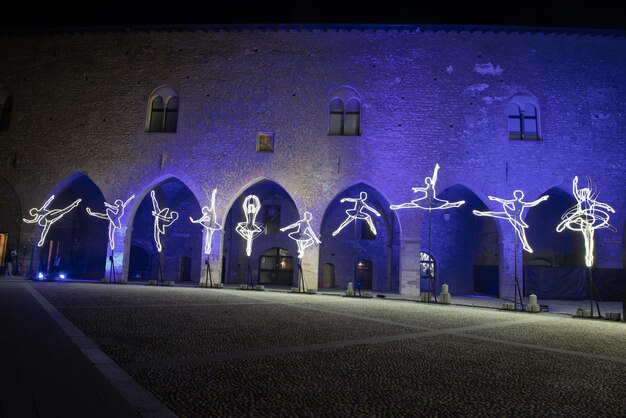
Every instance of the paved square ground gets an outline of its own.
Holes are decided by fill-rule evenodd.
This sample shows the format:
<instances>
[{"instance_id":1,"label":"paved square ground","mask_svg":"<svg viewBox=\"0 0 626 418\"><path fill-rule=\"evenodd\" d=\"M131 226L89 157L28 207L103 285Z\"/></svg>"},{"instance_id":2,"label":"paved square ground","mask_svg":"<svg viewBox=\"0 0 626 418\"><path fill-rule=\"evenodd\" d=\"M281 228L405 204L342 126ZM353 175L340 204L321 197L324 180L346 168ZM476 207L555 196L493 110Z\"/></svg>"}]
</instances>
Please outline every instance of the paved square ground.
<instances>
[{"instance_id":1,"label":"paved square ground","mask_svg":"<svg viewBox=\"0 0 626 418\"><path fill-rule=\"evenodd\" d=\"M537 314L393 300L235 290L80 283L34 283L33 287L88 336L137 381L178 416L567 416L626 416L626 324L610 321L582 319L546 313Z\"/></svg>"}]
</instances>

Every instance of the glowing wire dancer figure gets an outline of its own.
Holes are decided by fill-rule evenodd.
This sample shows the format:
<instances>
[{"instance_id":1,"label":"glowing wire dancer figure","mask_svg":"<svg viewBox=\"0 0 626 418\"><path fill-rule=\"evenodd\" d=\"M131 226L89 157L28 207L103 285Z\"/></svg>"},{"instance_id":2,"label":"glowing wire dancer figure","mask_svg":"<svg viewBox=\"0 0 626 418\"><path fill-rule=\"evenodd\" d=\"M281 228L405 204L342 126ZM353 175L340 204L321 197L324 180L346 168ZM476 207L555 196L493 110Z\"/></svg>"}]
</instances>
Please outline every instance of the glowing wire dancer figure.
<instances>
[{"instance_id":1,"label":"glowing wire dancer figure","mask_svg":"<svg viewBox=\"0 0 626 418\"><path fill-rule=\"evenodd\" d=\"M440 167L438 163L437 163L432 177L426 177L424 181L426 185L425 187L416 187L412 188L413 192L423 194L423 196L410 202L405 203L398 205L391 205L390 209L395 210L409 208L417 208L430 211L433 210L439 210L458 207L464 204L464 200L453 202L437 198L435 189L435 185L437 180L437 173Z\"/></svg>"},{"instance_id":2,"label":"glowing wire dancer figure","mask_svg":"<svg viewBox=\"0 0 626 418\"><path fill-rule=\"evenodd\" d=\"M218 189L213 189L212 195L210 201L210 206L202 206L202 217L196 220L189 218L192 223L196 223L201 225L205 228L206 232L205 243L205 249L204 251L207 255L211 253L211 249L212 237L213 233L217 230L221 230L222 226L216 221L215 204L215 196Z\"/></svg>"},{"instance_id":3,"label":"glowing wire dancer figure","mask_svg":"<svg viewBox=\"0 0 626 418\"><path fill-rule=\"evenodd\" d=\"M155 191L151 190L151 196L153 205L153 209L152 214L154 217L154 238L157 248L158 252L162 252L162 247L160 239L160 236L165 234L165 228L170 226L177 220L179 216L176 211L172 211L168 208L160 209L158 202L155 196Z\"/></svg>"},{"instance_id":4,"label":"glowing wire dancer figure","mask_svg":"<svg viewBox=\"0 0 626 418\"><path fill-rule=\"evenodd\" d=\"M246 217L246 221L238 223L235 231L247 241L246 252L248 258L251 254L252 250L252 241L263 232L263 224L256 222L256 217L260 211L261 205L257 196L254 195L250 195L246 197L242 206Z\"/></svg>"},{"instance_id":5,"label":"glowing wire dancer figure","mask_svg":"<svg viewBox=\"0 0 626 418\"><path fill-rule=\"evenodd\" d=\"M509 200L488 196L489 200L493 200L502 204L504 211L500 212L486 211L481 211L473 210L473 213L478 216L488 216L507 220L514 228L522 244L524 250L530 253L534 253L532 249L529 245L525 233L525 229L529 227L523 220L522 216L525 208L536 206L541 202L547 200L549 196L544 196L532 202L527 202L521 201L525 194L520 190L515 190L513 194L514 198Z\"/></svg>"},{"instance_id":6,"label":"glowing wire dancer figure","mask_svg":"<svg viewBox=\"0 0 626 418\"><path fill-rule=\"evenodd\" d=\"M280 229L281 232L291 229L297 229L294 231L289 233L288 236L296 242L298 246L298 258L302 258L304 254L305 249L316 243L320 244L321 242L316 235L310 225L310 221L312 220L312 214L307 211L302 219L290 225Z\"/></svg>"},{"instance_id":7,"label":"glowing wire dancer figure","mask_svg":"<svg viewBox=\"0 0 626 418\"><path fill-rule=\"evenodd\" d=\"M596 201L597 193L593 194L592 186L580 189L578 187L578 177L576 176L573 181L573 194L577 201L577 204L564 213L561 218L562 220L556 228L557 232L562 232L565 228L582 233L584 238L586 254L585 255L586 266L591 268L593 264L594 240L594 230L599 229L608 228L614 232L617 230L608 223L610 217L609 213L615 213L615 210L607 204Z\"/></svg>"},{"instance_id":8,"label":"glowing wire dancer figure","mask_svg":"<svg viewBox=\"0 0 626 418\"><path fill-rule=\"evenodd\" d=\"M116 230L122 227L120 219L124 214L125 208L130 201L136 197L133 195L125 202L119 199L115 199L115 206L105 202L106 212L105 214L93 212L88 206L86 209L87 213L92 216L102 219L109 220L109 242L111 250L114 251L114 235Z\"/></svg>"},{"instance_id":9,"label":"glowing wire dancer figure","mask_svg":"<svg viewBox=\"0 0 626 418\"><path fill-rule=\"evenodd\" d=\"M68 206L66 208L49 210L47 208L55 197L53 194L44 204L40 209L34 208L30 209L29 213L34 219L29 219L23 218L24 223L36 223L44 228L37 246L42 247L45 241L45 238L51 226L66 214L79 205L82 199L78 199Z\"/></svg>"},{"instance_id":10,"label":"glowing wire dancer figure","mask_svg":"<svg viewBox=\"0 0 626 418\"><path fill-rule=\"evenodd\" d=\"M377 233L375 226L371 217L368 213L364 213L363 210L369 210L380 218L381 214L373 208L365 203L367 196L367 192L361 191L359 197L360 198L345 198L341 199L340 203L346 202L354 202L354 208L346 210L345 212L348 216L338 228L332 234L332 236L336 236L341 230L354 220L361 219L366 221L373 234L376 235Z\"/></svg>"}]
</instances>

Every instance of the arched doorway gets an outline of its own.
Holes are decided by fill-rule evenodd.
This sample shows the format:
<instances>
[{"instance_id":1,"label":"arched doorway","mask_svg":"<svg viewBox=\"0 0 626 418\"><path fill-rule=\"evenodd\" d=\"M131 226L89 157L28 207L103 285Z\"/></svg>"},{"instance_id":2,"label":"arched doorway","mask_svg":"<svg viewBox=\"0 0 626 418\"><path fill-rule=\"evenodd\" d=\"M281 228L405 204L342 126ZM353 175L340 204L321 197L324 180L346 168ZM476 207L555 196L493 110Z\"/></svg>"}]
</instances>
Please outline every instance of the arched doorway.
<instances>
[{"instance_id":1,"label":"arched doorway","mask_svg":"<svg viewBox=\"0 0 626 418\"><path fill-rule=\"evenodd\" d=\"M421 250L437 260L437 267L435 271L435 292L440 293L442 284L448 284L451 292L457 294L483 294L498 297L499 289L498 259L499 253L499 235L497 226L493 218L474 216L473 210L486 211L487 207L477 195L465 186L457 184L450 187L438 194L438 198L453 202L464 200L465 204L459 207L445 210L434 210L424 216L421 239ZM430 241L429 238L429 221L430 223Z\"/></svg>"},{"instance_id":2,"label":"arched doorway","mask_svg":"<svg viewBox=\"0 0 626 418\"><path fill-rule=\"evenodd\" d=\"M52 225L40 250L39 265L39 270L52 275L57 275L62 273L71 278L101 278L105 276L105 269L107 258L108 232L108 222L91 216L86 212L86 208L101 208L105 200L103 194L95 183L85 175L80 174L71 179L65 186L55 193L55 197L49 205L48 209L66 208L78 199L81 199L81 203ZM42 232L38 227L38 235Z\"/></svg>"},{"instance_id":3,"label":"arched doorway","mask_svg":"<svg viewBox=\"0 0 626 418\"><path fill-rule=\"evenodd\" d=\"M267 285L278 285L291 286L293 281L294 269L294 261L289 251L283 248L275 247L263 252L259 259L259 276L258 280L260 284Z\"/></svg>"},{"instance_id":4,"label":"arched doorway","mask_svg":"<svg viewBox=\"0 0 626 418\"><path fill-rule=\"evenodd\" d=\"M346 288L349 282L355 282L355 273L361 275L358 264L359 260L368 261L371 274L369 288L375 290L397 292L399 288L399 224L396 214L389 209L389 202L382 194L372 187L363 183L359 183L350 187L339 194L331 201L325 211L321 226L321 237L319 265L320 287L326 287L325 265L329 264L333 265L334 287ZM375 235L365 220L352 221L333 237L333 233L348 217L346 211L354 208L354 203L340 200L347 198L352 199L361 198L361 191L367 194L366 203L380 213L380 217L367 210L376 229Z\"/></svg>"},{"instance_id":5,"label":"arched doorway","mask_svg":"<svg viewBox=\"0 0 626 418\"><path fill-rule=\"evenodd\" d=\"M297 252L297 245L290 239L286 233L281 233L280 228L299 220L298 210L293 200L283 187L272 181L264 179L252 185L242 192L233 203L227 214L223 230L223 254L225 259L223 273L224 282L229 284L248 283L248 267L254 282L290 286L297 282L297 270L293 270L293 260L290 269L279 270L274 271L274 262L281 259L280 250L284 251L290 256ZM253 240L250 257L246 254L247 241L240 236L236 231L238 223L245 222L246 218L242 207L247 197L251 195L257 196L261 205L255 221L262 224L263 232ZM274 254L268 254L263 263L263 257L267 251L280 251Z\"/></svg>"},{"instance_id":6,"label":"arched doorway","mask_svg":"<svg viewBox=\"0 0 626 418\"><path fill-rule=\"evenodd\" d=\"M198 219L201 215L201 208L194 194L185 184L173 176L165 180L146 191L135 212L132 222L131 249L129 260L129 280L157 280L160 266L163 280L177 281L182 280L199 280L201 268L203 247L202 238L202 229L190 222L189 218ZM165 229L165 234L160 235L162 251L158 252L155 240L153 206L151 195L151 190L155 190L155 197L161 209L167 208L178 213L178 219Z\"/></svg>"},{"instance_id":7,"label":"arched doorway","mask_svg":"<svg viewBox=\"0 0 626 418\"><path fill-rule=\"evenodd\" d=\"M335 288L335 266L331 263L326 263L323 265L322 284L322 288Z\"/></svg>"}]
</instances>

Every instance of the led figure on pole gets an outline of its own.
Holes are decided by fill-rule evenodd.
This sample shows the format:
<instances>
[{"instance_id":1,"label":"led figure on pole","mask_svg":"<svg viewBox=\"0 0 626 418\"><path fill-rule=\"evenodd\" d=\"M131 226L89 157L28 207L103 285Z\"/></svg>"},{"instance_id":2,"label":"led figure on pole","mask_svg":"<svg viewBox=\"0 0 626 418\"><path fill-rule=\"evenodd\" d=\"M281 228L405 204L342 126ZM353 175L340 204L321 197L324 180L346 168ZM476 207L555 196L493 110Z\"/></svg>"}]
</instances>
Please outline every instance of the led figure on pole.
<instances>
[{"instance_id":1,"label":"led figure on pole","mask_svg":"<svg viewBox=\"0 0 626 418\"><path fill-rule=\"evenodd\" d=\"M377 236L377 232L373 221L370 214L363 212L363 210L367 210L379 217L382 216L378 211L365 203L368 196L365 191L361 191L358 198L344 198L340 200L340 203L347 202L354 202L354 207L345 211L348 216L336 230L331 234L335 236L350 223L354 220L354 237L353 254L354 276L354 284L358 290L359 296L362 296L360 279L358 275L357 256L357 248L356 244L357 240L357 220L365 220L372 233Z\"/></svg>"},{"instance_id":2,"label":"led figure on pole","mask_svg":"<svg viewBox=\"0 0 626 418\"><path fill-rule=\"evenodd\" d=\"M336 236L343 228L353 221L355 221L355 226L358 219L365 220L373 234L376 235L377 233L375 226L371 217L368 213L364 213L363 210L367 210L373 213L380 218L380 213L370 206L365 203L367 196L367 192L361 191L359 197L360 198L345 198L341 199L340 203L347 202L354 202L354 207L345 211L348 216L338 228L332 234L332 236Z\"/></svg>"},{"instance_id":3,"label":"led figure on pole","mask_svg":"<svg viewBox=\"0 0 626 418\"><path fill-rule=\"evenodd\" d=\"M502 204L503 208L503 212L483 211L472 210L476 216L487 216L506 220L512 225L516 232L515 236L514 245L514 308L517 309L517 297L519 296L521 308L525 309L517 275L517 258L518 238L522 245L524 250L530 253L534 252L528 243L524 230L530 226L523 221L523 213L526 208L535 206L549 198L549 196L543 196L536 200L531 202L523 202L524 193L520 190L515 190L513 194L514 199L503 199L491 196L487 197L492 200Z\"/></svg>"},{"instance_id":4,"label":"led figure on pole","mask_svg":"<svg viewBox=\"0 0 626 418\"><path fill-rule=\"evenodd\" d=\"M390 209L394 210L405 209L422 209L428 211L428 254L431 255L431 212L434 210L442 210L459 207L465 203L464 200L452 202L438 198L435 187L440 166L436 163L432 177L426 177L424 181L426 187L416 187L412 188L413 192L423 194L418 198L414 199L410 202L405 203L398 205L391 205ZM433 292L435 302L437 302L435 269L429 269L428 276L430 291Z\"/></svg>"},{"instance_id":5,"label":"led figure on pole","mask_svg":"<svg viewBox=\"0 0 626 418\"><path fill-rule=\"evenodd\" d=\"M608 229L615 232L615 228L609 224L610 217L609 213L615 213L614 209L606 203L597 202L596 199L599 193L592 191L593 183L588 179L589 187L578 189L578 177L576 176L573 181L572 192L577 201L576 205L565 212L561 217L562 220L556 228L557 232L562 232L565 228L582 233L584 238L585 246L585 262L588 269L588 275L591 309L591 316L593 316L593 300L595 295L598 312L598 316L602 318L599 305L599 296L592 279L591 272L594 259L594 233L596 229Z\"/></svg>"},{"instance_id":6,"label":"led figure on pole","mask_svg":"<svg viewBox=\"0 0 626 418\"><path fill-rule=\"evenodd\" d=\"M52 195L44 204L40 209L35 208L29 209L29 213L34 219L29 219L23 218L24 223L36 223L43 228L40 239L37 245L38 247L42 247L45 241L46 236L49 231L51 226L65 215L78 206L82 199L78 199L68 206L62 209L54 209L52 210L46 209L56 196Z\"/></svg>"},{"instance_id":7,"label":"led figure on pole","mask_svg":"<svg viewBox=\"0 0 626 418\"><path fill-rule=\"evenodd\" d=\"M155 195L155 191L151 190L151 196L153 205L153 209L152 214L154 218L154 238L159 254L162 251L161 236L165 234L165 228L170 226L177 220L179 215L176 211L172 211L168 208L160 209L158 202Z\"/></svg>"},{"instance_id":8,"label":"led figure on pole","mask_svg":"<svg viewBox=\"0 0 626 418\"><path fill-rule=\"evenodd\" d=\"M316 235L311 227L310 222L312 219L312 214L306 210L302 219L290 225L280 229L281 232L292 229L296 230L289 233L288 236L297 243L298 249L298 269L299 273L298 288L300 292L306 292L305 284L303 274L301 263L305 249L315 244L315 243L320 244L321 242Z\"/></svg>"},{"instance_id":9,"label":"led figure on pole","mask_svg":"<svg viewBox=\"0 0 626 418\"><path fill-rule=\"evenodd\" d=\"M206 233L205 242L205 246L204 251L208 256L211 252L212 234L217 230L221 230L222 226L216 221L215 202L215 198L217 189L213 189L211 198L210 199L210 206L202 206L202 217L196 220L189 218L192 223L196 223L202 225L205 229Z\"/></svg>"},{"instance_id":10,"label":"led figure on pole","mask_svg":"<svg viewBox=\"0 0 626 418\"><path fill-rule=\"evenodd\" d=\"M105 213L99 213L93 212L88 206L86 209L87 213L92 216L109 221L109 245L112 252L114 249L114 235L116 230L122 227L120 220L124 214L125 208L130 201L136 197L133 195L125 202L117 198L114 205L104 202L106 209Z\"/></svg>"},{"instance_id":11,"label":"led figure on pole","mask_svg":"<svg viewBox=\"0 0 626 418\"><path fill-rule=\"evenodd\" d=\"M245 239L247 243L246 248L246 253L248 257L248 266L247 270L248 286L253 289L251 268L250 261L250 256L252 252L252 241L260 235L263 231L263 224L256 222L256 217L260 211L261 205L258 197L254 195L248 195L245 199L243 205L242 205L246 221L238 223L236 227L236 231L241 237Z\"/></svg>"},{"instance_id":12,"label":"led figure on pole","mask_svg":"<svg viewBox=\"0 0 626 418\"><path fill-rule=\"evenodd\" d=\"M207 256L205 263L207 268L206 277L206 286L208 287L210 281L210 287L214 287L212 281L210 261L209 256L211 252L213 233L217 230L221 230L222 226L216 221L215 200L217 189L213 189L210 201L210 206L202 206L202 217L196 220L189 218L191 222L199 224L203 226L205 230L205 246L204 251ZM207 190L205 188L205 192L208 198Z\"/></svg>"}]
</instances>

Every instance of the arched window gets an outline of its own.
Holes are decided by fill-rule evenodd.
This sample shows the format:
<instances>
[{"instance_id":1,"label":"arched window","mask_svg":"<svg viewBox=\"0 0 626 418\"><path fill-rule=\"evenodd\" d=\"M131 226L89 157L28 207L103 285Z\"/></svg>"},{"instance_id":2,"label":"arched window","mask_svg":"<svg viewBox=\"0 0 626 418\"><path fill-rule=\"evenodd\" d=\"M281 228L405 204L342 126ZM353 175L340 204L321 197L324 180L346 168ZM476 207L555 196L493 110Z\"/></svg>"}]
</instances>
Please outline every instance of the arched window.
<instances>
[{"instance_id":1,"label":"arched window","mask_svg":"<svg viewBox=\"0 0 626 418\"><path fill-rule=\"evenodd\" d=\"M9 129L12 109L13 101L13 96L6 96L3 101L0 96L0 131L8 131Z\"/></svg>"},{"instance_id":2,"label":"arched window","mask_svg":"<svg viewBox=\"0 0 626 418\"><path fill-rule=\"evenodd\" d=\"M360 135L361 131L360 127L361 113L361 101L357 93L354 89L347 87L343 87L334 93L330 102L329 113L329 126L328 135L342 135L351 136Z\"/></svg>"},{"instance_id":3,"label":"arched window","mask_svg":"<svg viewBox=\"0 0 626 418\"><path fill-rule=\"evenodd\" d=\"M514 140L540 140L539 125L539 115L537 103L533 98L526 95L519 95L513 97L507 106L509 139Z\"/></svg>"},{"instance_id":4,"label":"arched window","mask_svg":"<svg viewBox=\"0 0 626 418\"><path fill-rule=\"evenodd\" d=\"M177 124L179 109L179 98L172 88L165 86L157 88L151 95L149 101L148 118L146 128L146 132L168 132L172 133L177 131Z\"/></svg>"}]
</instances>

